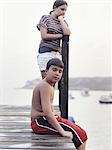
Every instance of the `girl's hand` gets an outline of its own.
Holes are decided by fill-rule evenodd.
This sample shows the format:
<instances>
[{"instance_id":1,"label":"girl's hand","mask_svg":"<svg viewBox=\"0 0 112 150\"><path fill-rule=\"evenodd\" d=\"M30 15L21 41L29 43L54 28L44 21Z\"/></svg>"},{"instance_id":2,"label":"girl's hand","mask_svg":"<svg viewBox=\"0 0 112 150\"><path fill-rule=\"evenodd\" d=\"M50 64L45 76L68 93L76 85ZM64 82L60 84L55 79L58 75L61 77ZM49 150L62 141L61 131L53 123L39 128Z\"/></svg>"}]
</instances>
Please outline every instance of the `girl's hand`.
<instances>
[{"instance_id":1,"label":"girl's hand","mask_svg":"<svg viewBox=\"0 0 112 150\"><path fill-rule=\"evenodd\" d=\"M59 21L60 21L64 20L64 16L63 15L59 15L61 16L58 16Z\"/></svg>"}]
</instances>

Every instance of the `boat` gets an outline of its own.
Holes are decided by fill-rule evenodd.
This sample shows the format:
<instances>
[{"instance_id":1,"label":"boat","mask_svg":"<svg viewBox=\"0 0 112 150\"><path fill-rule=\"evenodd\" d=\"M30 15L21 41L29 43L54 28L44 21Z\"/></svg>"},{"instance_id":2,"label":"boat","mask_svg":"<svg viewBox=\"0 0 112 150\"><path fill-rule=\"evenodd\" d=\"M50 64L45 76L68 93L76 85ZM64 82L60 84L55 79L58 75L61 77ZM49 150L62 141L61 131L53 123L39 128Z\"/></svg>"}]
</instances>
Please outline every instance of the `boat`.
<instances>
[{"instance_id":1,"label":"boat","mask_svg":"<svg viewBox=\"0 0 112 150\"><path fill-rule=\"evenodd\" d=\"M109 95L102 95L100 98L99 103L106 104L112 104L112 96L111 95L107 96Z\"/></svg>"},{"instance_id":2,"label":"boat","mask_svg":"<svg viewBox=\"0 0 112 150\"><path fill-rule=\"evenodd\" d=\"M71 99L75 99L75 98L70 92L69 97Z\"/></svg>"},{"instance_id":3,"label":"boat","mask_svg":"<svg viewBox=\"0 0 112 150\"><path fill-rule=\"evenodd\" d=\"M81 92L81 95L85 97L90 96L89 89L90 88L83 88Z\"/></svg>"}]
</instances>

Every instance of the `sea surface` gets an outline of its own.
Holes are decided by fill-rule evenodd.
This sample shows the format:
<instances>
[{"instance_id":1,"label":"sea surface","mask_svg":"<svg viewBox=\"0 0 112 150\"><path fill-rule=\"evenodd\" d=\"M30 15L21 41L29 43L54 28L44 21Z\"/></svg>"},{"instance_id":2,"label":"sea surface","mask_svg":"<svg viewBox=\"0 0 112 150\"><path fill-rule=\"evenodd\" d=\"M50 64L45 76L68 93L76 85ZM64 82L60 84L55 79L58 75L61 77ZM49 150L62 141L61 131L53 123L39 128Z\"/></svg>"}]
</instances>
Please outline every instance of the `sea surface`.
<instances>
[{"instance_id":1,"label":"sea surface","mask_svg":"<svg viewBox=\"0 0 112 150\"><path fill-rule=\"evenodd\" d=\"M112 150L112 104L100 104L98 100L99 100L101 95L109 95L110 93L110 91L89 91L89 95L84 96L82 93L82 91L76 91L72 90L74 91L69 91L69 116L75 117L74 118L76 123L78 124L85 129L88 135L87 148L87 150ZM19 89L13 89L8 88L4 89L0 89L0 105L31 105L32 91L33 90ZM58 90L56 90L54 100L54 105L58 105Z\"/></svg>"}]
</instances>

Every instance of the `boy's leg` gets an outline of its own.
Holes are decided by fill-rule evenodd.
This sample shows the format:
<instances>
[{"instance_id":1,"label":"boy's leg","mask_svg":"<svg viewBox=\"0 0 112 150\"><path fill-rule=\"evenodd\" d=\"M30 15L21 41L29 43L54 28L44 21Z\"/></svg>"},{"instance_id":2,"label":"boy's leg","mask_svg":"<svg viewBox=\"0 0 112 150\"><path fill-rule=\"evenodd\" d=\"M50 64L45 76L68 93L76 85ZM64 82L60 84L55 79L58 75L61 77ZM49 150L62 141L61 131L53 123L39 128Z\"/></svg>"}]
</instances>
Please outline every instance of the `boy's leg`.
<instances>
[{"instance_id":1,"label":"boy's leg","mask_svg":"<svg viewBox=\"0 0 112 150\"><path fill-rule=\"evenodd\" d=\"M34 133L41 134L59 134L58 131L55 130L48 122L44 117L40 117L36 119L31 118L31 127Z\"/></svg>"},{"instance_id":2,"label":"boy's leg","mask_svg":"<svg viewBox=\"0 0 112 150\"><path fill-rule=\"evenodd\" d=\"M85 150L86 141L87 139L87 135L85 131L80 127L74 123L69 121L69 120L62 118L58 116L57 115L57 119L60 124L64 130L69 131L71 131L73 134L73 139L72 140L75 146L78 150Z\"/></svg>"},{"instance_id":3,"label":"boy's leg","mask_svg":"<svg viewBox=\"0 0 112 150\"><path fill-rule=\"evenodd\" d=\"M85 142L79 146L78 150L85 150L86 148L86 142Z\"/></svg>"}]
</instances>

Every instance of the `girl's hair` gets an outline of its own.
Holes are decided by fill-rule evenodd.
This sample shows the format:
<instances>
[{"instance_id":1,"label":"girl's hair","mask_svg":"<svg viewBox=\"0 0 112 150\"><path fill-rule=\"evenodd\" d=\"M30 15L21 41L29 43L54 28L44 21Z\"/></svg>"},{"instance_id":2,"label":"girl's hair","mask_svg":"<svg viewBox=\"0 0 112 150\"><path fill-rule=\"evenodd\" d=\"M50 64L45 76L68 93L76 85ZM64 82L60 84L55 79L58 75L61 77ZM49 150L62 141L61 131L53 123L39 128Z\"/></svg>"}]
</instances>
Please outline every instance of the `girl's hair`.
<instances>
[{"instance_id":1,"label":"girl's hair","mask_svg":"<svg viewBox=\"0 0 112 150\"><path fill-rule=\"evenodd\" d=\"M47 70L51 67L50 66L54 65L52 66L57 66L61 68L64 68L64 63L58 58L53 58L49 60L47 64L46 68Z\"/></svg>"},{"instance_id":2,"label":"girl's hair","mask_svg":"<svg viewBox=\"0 0 112 150\"><path fill-rule=\"evenodd\" d=\"M60 7L58 6L67 5L68 6L67 2L64 0L56 0L53 5L53 10L51 12L50 10L50 15L53 11L54 9Z\"/></svg>"}]
</instances>

